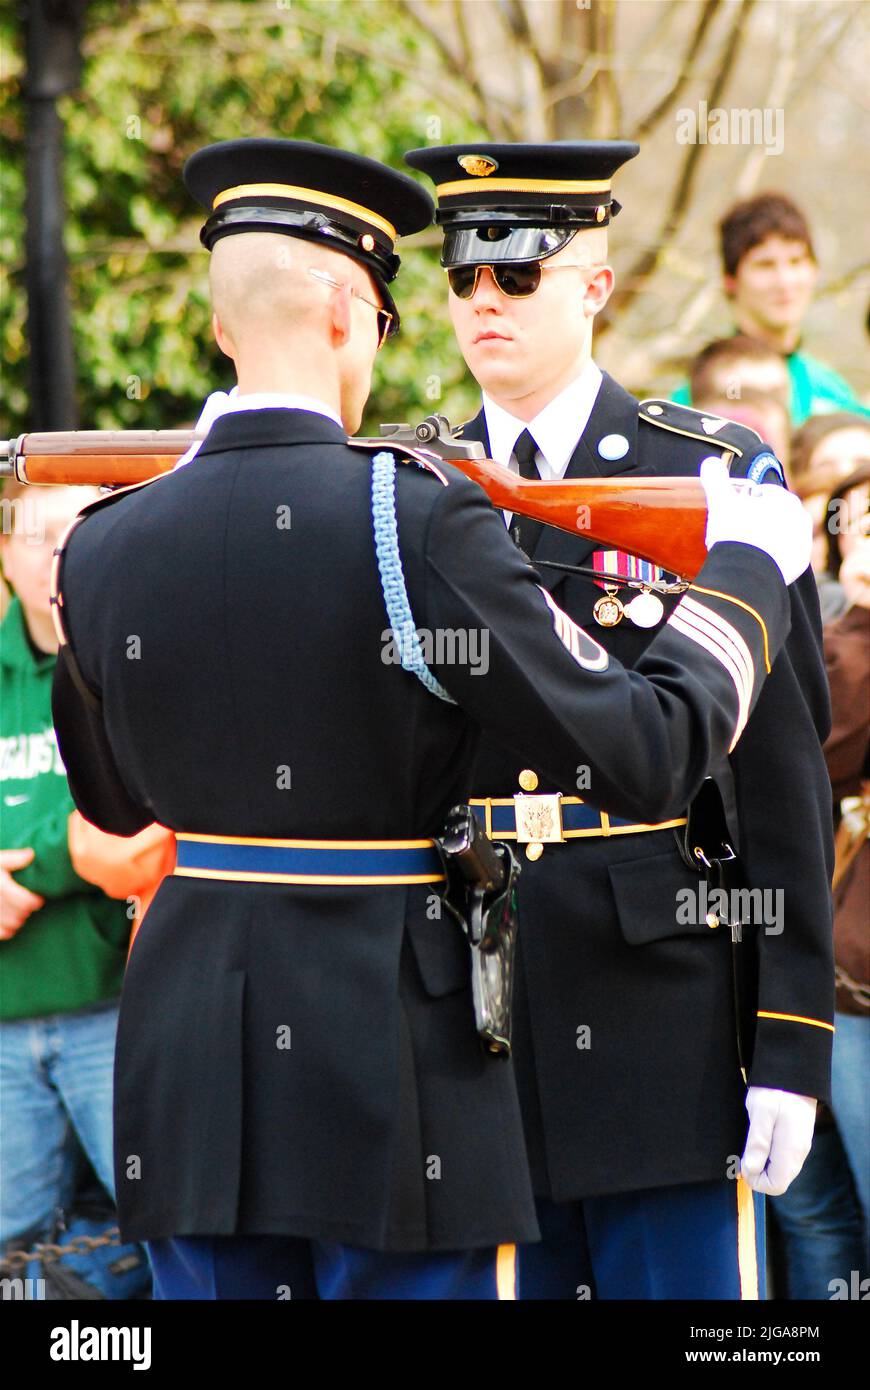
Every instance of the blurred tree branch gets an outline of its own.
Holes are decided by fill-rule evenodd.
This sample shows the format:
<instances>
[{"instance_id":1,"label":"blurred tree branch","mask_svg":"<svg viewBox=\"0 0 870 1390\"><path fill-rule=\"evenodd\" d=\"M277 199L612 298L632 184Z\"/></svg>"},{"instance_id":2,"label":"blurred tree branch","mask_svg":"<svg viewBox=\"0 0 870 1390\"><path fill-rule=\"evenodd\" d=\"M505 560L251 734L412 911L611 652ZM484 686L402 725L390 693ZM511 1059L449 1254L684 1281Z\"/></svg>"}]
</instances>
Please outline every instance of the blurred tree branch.
<instances>
[{"instance_id":1,"label":"blurred tree branch","mask_svg":"<svg viewBox=\"0 0 870 1390\"><path fill-rule=\"evenodd\" d=\"M596 324L599 339L612 326L615 316L626 309L641 291L648 276L655 270L663 251L676 235L689 209L691 193L701 159L710 146L697 141L686 145L686 153L665 214L652 244L637 258L625 277L622 288L615 290L603 314L599 315ZM709 109L718 107L730 76L744 35L746 22L757 0L742 0L740 7L736 10L723 48L719 66L710 88L707 100Z\"/></svg>"},{"instance_id":2,"label":"blurred tree branch","mask_svg":"<svg viewBox=\"0 0 870 1390\"><path fill-rule=\"evenodd\" d=\"M677 77L670 88L647 114L635 125L633 137L639 141L652 132L663 117L679 98L692 74L692 67L722 0L704 0L696 24L692 37L679 68Z\"/></svg>"},{"instance_id":3,"label":"blurred tree branch","mask_svg":"<svg viewBox=\"0 0 870 1390\"><path fill-rule=\"evenodd\" d=\"M199 215L180 182L181 167L192 150L215 139L277 134L352 148L401 168L405 149L430 141L640 138L643 155L618 176L617 192L626 205L612 236L620 286L595 334L621 381L659 390L676 363L729 324L715 259L715 223L726 202L773 182L808 207L826 274L812 331L834 366L861 379L858 299L869 269L857 246L867 68L860 55L870 10L847 0L619 0L456 0L137 0L90 0L84 90L67 106L67 233L82 404L91 424L166 426L195 415L200 395L230 379L210 335L205 253L197 246ZM402 336L378 360L369 421L439 411L461 419L477 397L456 349L444 307L444 277L438 266L439 231L434 227L402 247ZM23 186L16 9L0 7L0 41L6 50L0 79L0 259L8 269L0 304L7 434L26 427L26 332L20 274ZM769 159L759 138L682 146L676 134L679 108L713 107L725 99L730 112L759 107L785 110L786 157ZM142 398L129 399L124 386L131 374L142 379Z\"/></svg>"}]
</instances>

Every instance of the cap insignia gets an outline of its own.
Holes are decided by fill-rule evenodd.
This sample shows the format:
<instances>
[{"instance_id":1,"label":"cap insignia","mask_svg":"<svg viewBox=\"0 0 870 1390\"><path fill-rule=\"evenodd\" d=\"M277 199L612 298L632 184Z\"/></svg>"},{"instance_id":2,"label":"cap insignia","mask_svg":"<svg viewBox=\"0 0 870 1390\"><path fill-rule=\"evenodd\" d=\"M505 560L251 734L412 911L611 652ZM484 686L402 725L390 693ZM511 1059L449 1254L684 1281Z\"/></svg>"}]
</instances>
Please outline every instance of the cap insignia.
<instances>
[{"instance_id":1,"label":"cap insignia","mask_svg":"<svg viewBox=\"0 0 870 1390\"><path fill-rule=\"evenodd\" d=\"M487 155L463 155L457 157L457 161L462 169L472 177L487 177L498 169L498 163Z\"/></svg>"}]
</instances>

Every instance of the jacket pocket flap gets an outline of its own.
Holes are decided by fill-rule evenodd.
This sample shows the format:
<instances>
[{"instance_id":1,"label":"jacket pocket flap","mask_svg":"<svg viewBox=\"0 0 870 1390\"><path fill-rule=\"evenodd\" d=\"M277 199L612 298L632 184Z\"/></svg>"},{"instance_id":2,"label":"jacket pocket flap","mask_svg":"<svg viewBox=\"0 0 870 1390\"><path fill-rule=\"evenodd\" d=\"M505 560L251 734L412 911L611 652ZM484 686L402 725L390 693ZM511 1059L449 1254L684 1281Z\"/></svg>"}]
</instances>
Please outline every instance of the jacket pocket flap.
<instances>
[{"instance_id":1,"label":"jacket pocket flap","mask_svg":"<svg viewBox=\"0 0 870 1390\"><path fill-rule=\"evenodd\" d=\"M704 880L686 868L675 849L671 852L608 865L608 871L617 909L620 927L625 940L632 945L641 945L674 937L714 935L704 916Z\"/></svg>"}]
</instances>

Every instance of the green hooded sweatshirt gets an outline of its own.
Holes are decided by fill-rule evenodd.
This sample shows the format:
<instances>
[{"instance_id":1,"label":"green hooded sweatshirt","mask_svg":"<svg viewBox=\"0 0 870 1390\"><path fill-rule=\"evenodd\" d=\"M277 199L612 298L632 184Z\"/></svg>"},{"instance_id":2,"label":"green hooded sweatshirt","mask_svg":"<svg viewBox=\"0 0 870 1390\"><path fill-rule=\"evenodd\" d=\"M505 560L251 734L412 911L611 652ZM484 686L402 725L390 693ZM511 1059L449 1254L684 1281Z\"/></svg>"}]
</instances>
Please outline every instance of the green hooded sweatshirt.
<instances>
[{"instance_id":1,"label":"green hooded sweatshirt","mask_svg":"<svg viewBox=\"0 0 870 1390\"><path fill-rule=\"evenodd\" d=\"M870 410L862 404L846 381L830 368L798 350L783 356L789 372L791 387L790 411L792 428L797 429L812 415L843 411L870 417ZM670 399L679 404L692 405L690 386L687 380L671 392Z\"/></svg>"},{"instance_id":2,"label":"green hooded sweatshirt","mask_svg":"<svg viewBox=\"0 0 870 1390\"><path fill-rule=\"evenodd\" d=\"M19 599L14 598L0 628L0 849L34 848L32 863L12 874L16 881L46 899L43 907L31 914L12 938L0 941L0 1021L76 1011L119 996L131 926L125 901L112 900L79 877L71 865L68 848L68 816L74 808L52 726L51 693L55 654L35 654Z\"/></svg>"}]
</instances>

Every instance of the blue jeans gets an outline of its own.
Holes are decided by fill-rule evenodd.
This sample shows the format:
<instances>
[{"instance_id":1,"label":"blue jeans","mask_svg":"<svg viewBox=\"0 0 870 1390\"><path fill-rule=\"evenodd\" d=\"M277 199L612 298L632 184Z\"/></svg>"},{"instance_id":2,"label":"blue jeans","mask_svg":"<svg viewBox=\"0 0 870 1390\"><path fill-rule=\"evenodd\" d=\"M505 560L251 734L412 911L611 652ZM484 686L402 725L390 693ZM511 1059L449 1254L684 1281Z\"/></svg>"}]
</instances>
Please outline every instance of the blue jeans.
<instances>
[{"instance_id":1,"label":"blue jeans","mask_svg":"<svg viewBox=\"0 0 870 1390\"><path fill-rule=\"evenodd\" d=\"M832 1280L840 1279L850 1286L852 1270L861 1270L862 1250L860 1219L852 1179L837 1127L828 1126L816 1129L811 1150L800 1173L784 1194L770 1199L770 1206L780 1234L785 1268L785 1288L781 1292L790 1300L830 1300Z\"/></svg>"},{"instance_id":2,"label":"blue jeans","mask_svg":"<svg viewBox=\"0 0 870 1390\"><path fill-rule=\"evenodd\" d=\"M839 1132L852 1175L863 1221L864 1273L870 1275L870 1088L867 1081L870 1076L870 1016L850 1015L838 1012L835 1016L836 1031L833 1044L832 1087L833 1107Z\"/></svg>"},{"instance_id":3,"label":"blue jeans","mask_svg":"<svg viewBox=\"0 0 870 1390\"><path fill-rule=\"evenodd\" d=\"M24 1235L39 1239L52 1221L55 1208L71 1203L80 1170L80 1143L102 1185L115 1201L112 1128L113 1063L119 1003L114 1000L88 1010L0 1023L0 1248Z\"/></svg>"}]
</instances>

